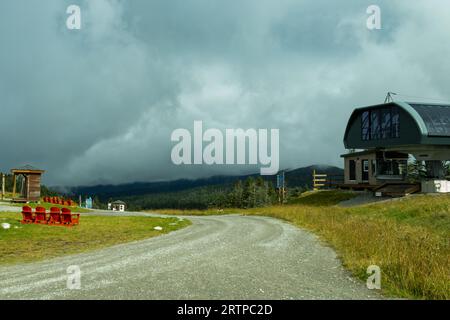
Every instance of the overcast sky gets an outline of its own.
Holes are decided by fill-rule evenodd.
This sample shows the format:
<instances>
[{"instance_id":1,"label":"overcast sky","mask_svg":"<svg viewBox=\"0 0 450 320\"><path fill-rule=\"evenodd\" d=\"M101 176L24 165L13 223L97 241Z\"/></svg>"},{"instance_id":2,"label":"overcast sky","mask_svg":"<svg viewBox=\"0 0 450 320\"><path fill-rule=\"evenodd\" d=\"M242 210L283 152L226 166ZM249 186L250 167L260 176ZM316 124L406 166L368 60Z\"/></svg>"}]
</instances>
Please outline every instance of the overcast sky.
<instances>
[{"instance_id":1,"label":"overcast sky","mask_svg":"<svg viewBox=\"0 0 450 320\"><path fill-rule=\"evenodd\" d=\"M318 163L343 166L339 155L344 152L342 139L347 119L354 107L380 103L388 90L416 96L450 100L450 1L403 1L233 0L135 0L129 1L107 0L72 1L50 0L41 1L1 0L0 5L0 171L6 172L15 166L30 164L46 170L44 182L51 185L71 185L176 179L235 173L256 169L228 166L174 166L171 161L171 132L178 127L192 130L194 120L202 120L206 128L280 128L280 163L286 169ZM367 8L371 3L381 6L382 30L366 29ZM81 7L81 30L68 30L66 9L71 3Z\"/></svg>"}]
</instances>

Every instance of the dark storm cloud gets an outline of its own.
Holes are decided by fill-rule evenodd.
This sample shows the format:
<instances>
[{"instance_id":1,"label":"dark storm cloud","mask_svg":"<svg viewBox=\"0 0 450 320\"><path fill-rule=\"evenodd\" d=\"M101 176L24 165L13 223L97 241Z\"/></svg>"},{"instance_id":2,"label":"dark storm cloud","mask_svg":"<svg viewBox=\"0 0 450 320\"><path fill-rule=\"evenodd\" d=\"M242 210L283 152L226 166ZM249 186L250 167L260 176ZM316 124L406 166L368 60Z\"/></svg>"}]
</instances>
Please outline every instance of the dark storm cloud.
<instances>
[{"instance_id":1,"label":"dark storm cloud","mask_svg":"<svg viewBox=\"0 0 450 320\"><path fill-rule=\"evenodd\" d=\"M67 185L169 179L237 172L251 168L220 167L175 167L170 160L170 133L178 127L192 129L193 120L203 120L205 127L226 128L280 128L281 144L280 162L284 168L315 163L340 164L339 154L343 152L342 136L348 115L355 106L381 102L387 90L449 99L448 78L450 64L446 59L450 50L447 32L450 28L450 4L444 2L376 1L382 10L382 31L366 30L366 8L374 1L346 1L280 0L219 1L215 0L129 1L98 0L92 1L1 1L0 36L1 41L0 62L0 170L5 171L16 165L28 163L47 169L46 183ZM79 4L82 11L82 30L72 32L65 27L66 9L69 4Z\"/></svg>"}]
</instances>

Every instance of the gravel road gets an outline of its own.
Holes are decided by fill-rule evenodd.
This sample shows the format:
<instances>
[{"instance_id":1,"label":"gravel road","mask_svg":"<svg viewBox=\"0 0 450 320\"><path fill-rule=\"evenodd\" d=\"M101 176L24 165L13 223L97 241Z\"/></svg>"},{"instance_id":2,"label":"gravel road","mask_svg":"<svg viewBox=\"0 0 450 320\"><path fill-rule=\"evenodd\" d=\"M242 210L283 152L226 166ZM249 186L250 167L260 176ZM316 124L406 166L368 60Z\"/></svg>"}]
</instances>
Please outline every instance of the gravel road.
<instances>
[{"instance_id":1,"label":"gravel road","mask_svg":"<svg viewBox=\"0 0 450 320\"><path fill-rule=\"evenodd\" d=\"M342 267L333 250L323 244L312 234L280 220L264 217L233 215L220 216L185 217L193 222L192 226L154 238L115 246L82 254L67 256L36 263L0 267L0 299L377 299L382 297L375 292L367 289L363 282L353 279ZM68 266L79 265L81 272L81 288L77 290L67 290ZM110 212L96 212L95 215L117 215ZM128 213L128 215L152 215L140 213Z\"/></svg>"}]
</instances>

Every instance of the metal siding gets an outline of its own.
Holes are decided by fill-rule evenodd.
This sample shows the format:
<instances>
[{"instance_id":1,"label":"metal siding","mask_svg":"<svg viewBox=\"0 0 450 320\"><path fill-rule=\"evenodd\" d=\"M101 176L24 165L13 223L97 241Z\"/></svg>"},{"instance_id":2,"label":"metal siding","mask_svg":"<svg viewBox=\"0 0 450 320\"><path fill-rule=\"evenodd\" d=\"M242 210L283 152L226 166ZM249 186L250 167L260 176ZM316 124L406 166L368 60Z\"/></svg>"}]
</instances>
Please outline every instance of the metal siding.
<instances>
[{"instance_id":1,"label":"metal siding","mask_svg":"<svg viewBox=\"0 0 450 320\"><path fill-rule=\"evenodd\" d=\"M410 104L419 114L423 120L428 131L428 136L445 136L450 137L450 106L444 105L438 105L416 104Z\"/></svg>"}]
</instances>

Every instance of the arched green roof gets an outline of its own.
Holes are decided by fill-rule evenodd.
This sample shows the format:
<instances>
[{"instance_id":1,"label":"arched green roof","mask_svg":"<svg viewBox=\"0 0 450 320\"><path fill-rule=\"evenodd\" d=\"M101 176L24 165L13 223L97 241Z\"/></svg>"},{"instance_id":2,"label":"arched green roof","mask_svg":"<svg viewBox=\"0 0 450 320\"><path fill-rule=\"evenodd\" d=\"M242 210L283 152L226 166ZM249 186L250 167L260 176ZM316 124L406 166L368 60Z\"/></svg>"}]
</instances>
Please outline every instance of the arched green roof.
<instances>
[{"instance_id":1,"label":"arched green roof","mask_svg":"<svg viewBox=\"0 0 450 320\"><path fill-rule=\"evenodd\" d=\"M403 102L392 102L396 105L404 109L415 121L417 125L423 136L429 135L428 134L428 132L427 127L423 119L419 114L409 103Z\"/></svg>"},{"instance_id":2,"label":"arched green roof","mask_svg":"<svg viewBox=\"0 0 450 320\"><path fill-rule=\"evenodd\" d=\"M450 140L450 104L438 104L411 102L404 102L396 101L390 103L368 106L360 108L356 108L352 113L347 124L344 136L344 143L346 147L352 147L347 144L349 132L356 119L363 111L398 107L403 110L409 117L416 128L416 132L422 137L421 142L417 141L416 143L422 143L431 144L436 143L440 144L444 143L447 144L447 140Z\"/></svg>"},{"instance_id":3,"label":"arched green roof","mask_svg":"<svg viewBox=\"0 0 450 320\"><path fill-rule=\"evenodd\" d=\"M421 103L403 103L407 106L411 106L413 110L417 113L418 117L417 121L422 122L425 126L426 134L429 136L443 136L450 137L450 105L437 104Z\"/></svg>"}]
</instances>

